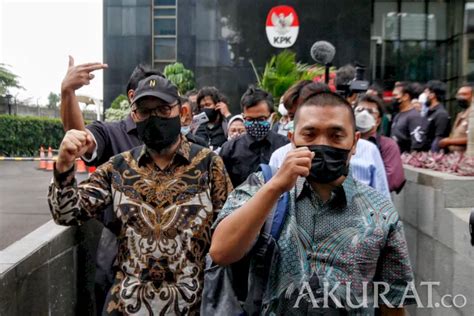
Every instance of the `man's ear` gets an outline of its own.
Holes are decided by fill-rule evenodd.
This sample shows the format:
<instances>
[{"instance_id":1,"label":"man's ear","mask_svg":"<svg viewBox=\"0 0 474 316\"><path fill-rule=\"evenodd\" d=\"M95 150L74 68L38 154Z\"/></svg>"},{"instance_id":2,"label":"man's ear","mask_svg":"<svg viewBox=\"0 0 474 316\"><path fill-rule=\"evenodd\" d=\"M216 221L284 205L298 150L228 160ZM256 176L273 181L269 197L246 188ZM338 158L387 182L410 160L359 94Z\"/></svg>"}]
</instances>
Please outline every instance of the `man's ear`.
<instances>
[{"instance_id":1,"label":"man's ear","mask_svg":"<svg viewBox=\"0 0 474 316\"><path fill-rule=\"evenodd\" d=\"M127 96L128 98L130 103L132 103L133 97L134 99L135 94L134 90L130 89L129 91L128 89Z\"/></svg>"},{"instance_id":2,"label":"man's ear","mask_svg":"<svg viewBox=\"0 0 474 316\"><path fill-rule=\"evenodd\" d=\"M361 136L361 133L358 131L356 131L354 137L354 143L349 156L355 155L356 153L357 142L358 142Z\"/></svg>"},{"instance_id":3,"label":"man's ear","mask_svg":"<svg viewBox=\"0 0 474 316\"><path fill-rule=\"evenodd\" d=\"M187 118L189 114L189 110L188 107L182 106L181 105L180 111L180 115L181 123L185 123L186 119Z\"/></svg>"}]
</instances>

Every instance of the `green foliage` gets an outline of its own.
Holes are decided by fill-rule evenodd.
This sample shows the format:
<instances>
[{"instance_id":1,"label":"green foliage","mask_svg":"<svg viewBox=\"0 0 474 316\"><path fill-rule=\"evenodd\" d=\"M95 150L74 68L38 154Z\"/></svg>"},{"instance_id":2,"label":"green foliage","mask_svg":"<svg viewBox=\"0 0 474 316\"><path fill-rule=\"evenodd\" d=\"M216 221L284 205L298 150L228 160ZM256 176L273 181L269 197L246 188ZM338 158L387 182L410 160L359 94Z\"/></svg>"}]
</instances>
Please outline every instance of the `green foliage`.
<instances>
[{"instance_id":1,"label":"green foliage","mask_svg":"<svg viewBox=\"0 0 474 316\"><path fill-rule=\"evenodd\" d=\"M5 115L0 115L0 155L11 156L38 156L38 151L40 146L58 148L64 135L63 125L59 119L54 119L39 117L29 117Z\"/></svg>"},{"instance_id":2,"label":"green foliage","mask_svg":"<svg viewBox=\"0 0 474 316\"><path fill-rule=\"evenodd\" d=\"M269 62L267 62L263 73L259 82L259 86L273 95L275 104L278 104L281 97L289 87L298 81L303 80L310 80L322 73L321 69L315 68L311 69L308 65L297 62L295 53L287 50L285 50L277 55L272 56ZM322 72L325 72L323 67Z\"/></svg>"},{"instance_id":3,"label":"green foliage","mask_svg":"<svg viewBox=\"0 0 474 316\"><path fill-rule=\"evenodd\" d=\"M50 94L48 96L48 105L47 105L49 109L56 109L58 104L60 100L60 96L59 95L52 92L50 92Z\"/></svg>"},{"instance_id":4,"label":"green foliage","mask_svg":"<svg viewBox=\"0 0 474 316\"><path fill-rule=\"evenodd\" d=\"M5 95L8 91L9 88L22 88L19 83L18 79L19 77L13 73L8 69L7 69L5 64L0 63L0 95Z\"/></svg>"},{"instance_id":5,"label":"green foliage","mask_svg":"<svg viewBox=\"0 0 474 316\"><path fill-rule=\"evenodd\" d=\"M129 101L127 96L123 94L121 94L115 98L112 102L110 108L115 109L121 109L122 107L122 102L125 101L129 104Z\"/></svg>"},{"instance_id":6,"label":"green foliage","mask_svg":"<svg viewBox=\"0 0 474 316\"><path fill-rule=\"evenodd\" d=\"M108 109L106 110L105 115L105 121L119 121L126 118L129 115L130 111L130 105L128 99L128 98L123 95L119 95L112 103L112 106Z\"/></svg>"},{"instance_id":7,"label":"green foliage","mask_svg":"<svg viewBox=\"0 0 474 316\"><path fill-rule=\"evenodd\" d=\"M183 95L188 91L194 89L195 85L194 76L193 72L190 70L185 68L183 64L178 62L176 63L167 65L164 70L164 75L172 82L176 85L180 94Z\"/></svg>"}]
</instances>

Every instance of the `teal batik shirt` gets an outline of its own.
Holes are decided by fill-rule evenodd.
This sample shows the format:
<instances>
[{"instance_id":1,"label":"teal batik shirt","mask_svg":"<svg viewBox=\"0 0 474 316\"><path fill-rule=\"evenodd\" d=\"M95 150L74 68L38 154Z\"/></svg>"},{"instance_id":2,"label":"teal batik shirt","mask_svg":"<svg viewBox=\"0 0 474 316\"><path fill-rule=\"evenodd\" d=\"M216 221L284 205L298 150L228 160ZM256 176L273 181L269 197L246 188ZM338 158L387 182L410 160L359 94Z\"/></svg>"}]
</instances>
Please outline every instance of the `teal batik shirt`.
<instances>
[{"instance_id":1,"label":"teal batik shirt","mask_svg":"<svg viewBox=\"0 0 474 316\"><path fill-rule=\"evenodd\" d=\"M374 311L374 303L377 298L379 305L385 304L381 297L374 294L374 282L383 282L388 286L378 285L378 293L384 293L386 301L396 307L412 303L402 299L409 283L414 281L402 224L393 205L389 199L374 189L348 176L342 185L334 190L329 200L324 203L304 178L299 178L295 186L290 192L288 213L278 242L279 252L278 260L272 263L264 300L263 315L303 315L314 314L335 315L372 315ZM254 173L240 186L230 194L214 226L249 200L264 184L262 173ZM364 305L364 290L367 301ZM323 296L327 296L325 307Z\"/></svg>"}]
</instances>

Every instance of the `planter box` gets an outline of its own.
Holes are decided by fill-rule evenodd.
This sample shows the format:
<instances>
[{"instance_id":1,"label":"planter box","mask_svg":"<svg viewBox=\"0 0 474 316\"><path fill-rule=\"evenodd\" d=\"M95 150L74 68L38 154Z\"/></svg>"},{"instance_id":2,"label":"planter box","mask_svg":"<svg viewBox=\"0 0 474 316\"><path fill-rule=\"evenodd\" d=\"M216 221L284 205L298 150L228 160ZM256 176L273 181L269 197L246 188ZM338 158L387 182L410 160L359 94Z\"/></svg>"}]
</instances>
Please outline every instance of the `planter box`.
<instances>
[{"instance_id":1,"label":"planter box","mask_svg":"<svg viewBox=\"0 0 474 316\"><path fill-rule=\"evenodd\" d=\"M455 296L462 293L468 301L463 308L438 308L430 309L409 307L410 315L474 315L474 249L471 245L468 224L470 211L474 208L474 177L464 177L408 166L404 166L407 183L400 194L391 196L403 222L417 286L423 281L441 282L439 286L434 287L433 303L440 302L442 297L447 294ZM424 305L427 305L426 285L419 290ZM463 300L459 297L455 303L462 306Z\"/></svg>"}]
</instances>

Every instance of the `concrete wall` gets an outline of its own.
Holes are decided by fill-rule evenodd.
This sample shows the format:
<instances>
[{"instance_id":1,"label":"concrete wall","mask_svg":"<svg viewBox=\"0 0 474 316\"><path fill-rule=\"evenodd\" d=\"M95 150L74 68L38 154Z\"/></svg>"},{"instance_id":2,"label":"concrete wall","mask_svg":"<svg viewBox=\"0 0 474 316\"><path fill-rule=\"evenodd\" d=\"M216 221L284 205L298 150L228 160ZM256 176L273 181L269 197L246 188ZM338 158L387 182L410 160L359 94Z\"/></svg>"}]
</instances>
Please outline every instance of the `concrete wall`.
<instances>
[{"instance_id":1,"label":"concrete wall","mask_svg":"<svg viewBox=\"0 0 474 316\"><path fill-rule=\"evenodd\" d=\"M441 282L439 286L434 286L433 304L440 302L441 297L447 294L455 296L459 294L466 296L467 304L464 308L441 308L430 309L409 307L409 311L411 316L430 315L474 315L474 249L470 244L470 238L468 230L468 219L470 210L474 205L474 177L461 177L405 166L405 172L408 182L400 195L393 196L394 202L404 223L409 250L417 286L423 281ZM19 315L92 315L95 308L93 300L94 290L93 284L95 269L94 264L95 252L100 231L100 224L92 219L80 228L67 228L56 225L51 221L0 252L0 316ZM423 305L428 305L426 286L417 288ZM456 303L464 303L459 299Z\"/></svg>"},{"instance_id":2,"label":"concrete wall","mask_svg":"<svg viewBox=\"0 0 474 316\"><path fill-rule=\"evenodd\" d=\"M50 221L7 248L0 252L0 315L4 316L37 315L95 315L94 296L94 279L95 271L94 260L100 229L98 222L91 220L81 227L61 227Z\"/></svg>"},{"instance_id":3,"label":"concrete wall","mask_svg":"<svg viewBox=\"0 0 474 316\"><path fill-rule=\"evenodd\" d=\"M447 294L455 296L462 293L467 299L467 305L463 308L409 308L410 315L474 315L474 249L470 244L470 237L468 227L468 222L470 211L474 206L474 177L461 177L438 172L405 166L405 172L407 183L400 195L393 196L393 201L399 212L404 224L412 265L415 271L415 278L417 286L423 281L435 281L440 282L440 286L434 286L433 304L440 302L441 297ZM424 306L427 306L427 286L417 287ZM462 300L459 296L455 303L462 304Z\"/></svg>"},{"instance_id":4,"label":"concrete wall","mask_svg":"<svg viewBox=\"0 0 474 316\"><path fill-rule=\"evenodd\" d=\"M22 104L11 104L11 115L28 116L36 116L54 118L60 118L60 114L59 109L51 109L44 107L31 106ZM0 96L0 114L9 114L9 110L5 99ZM86 120L94 121L98 118L95 112L87 111L83 111L83 115Z\"/></svg>"}]
</instances>

